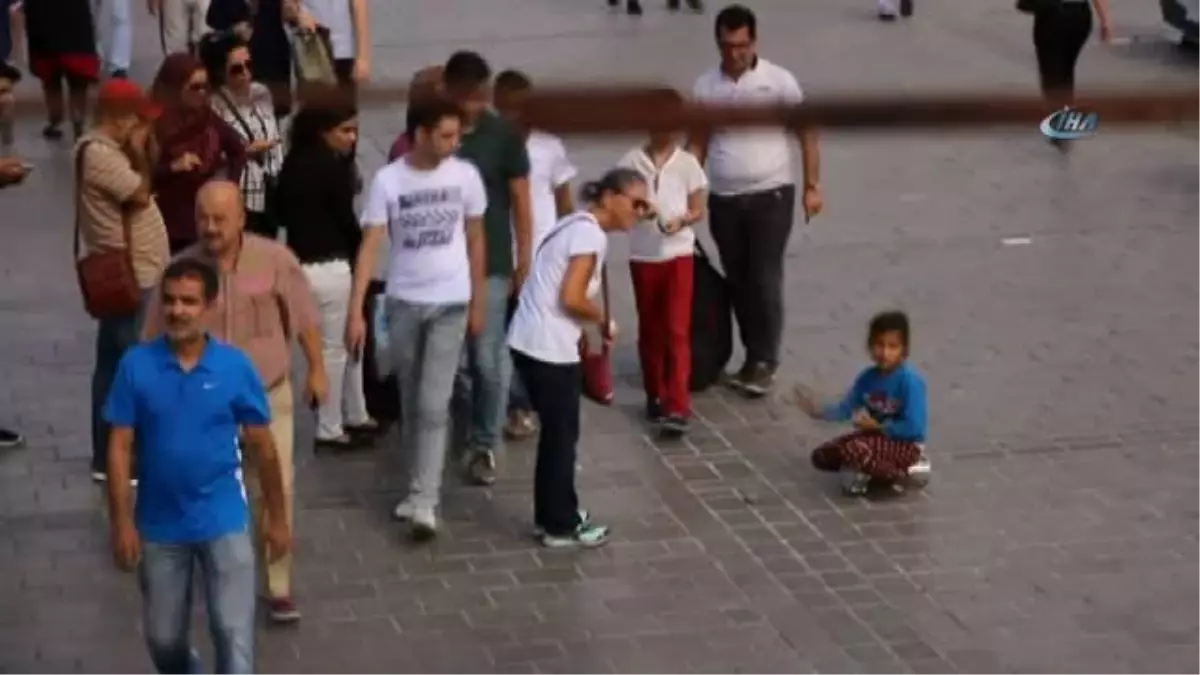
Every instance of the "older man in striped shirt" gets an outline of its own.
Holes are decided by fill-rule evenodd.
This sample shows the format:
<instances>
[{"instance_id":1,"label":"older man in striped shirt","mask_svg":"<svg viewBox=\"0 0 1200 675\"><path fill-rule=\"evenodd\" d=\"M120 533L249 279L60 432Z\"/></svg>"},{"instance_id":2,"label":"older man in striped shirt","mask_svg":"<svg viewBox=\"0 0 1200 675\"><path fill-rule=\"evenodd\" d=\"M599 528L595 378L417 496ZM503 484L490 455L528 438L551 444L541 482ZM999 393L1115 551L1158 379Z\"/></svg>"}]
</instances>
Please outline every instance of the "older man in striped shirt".
<instances>
[{"instance_id":1,"label":"older man in striped shirt","mask_svg":"<svg viewBox=\"0 0 1200 675\"><path fill-rule=\"evenodd\" d=\"M244 231L245 217L240 186L228 181L211 181L202 187L197 197L196 217L199 241L178 255L209 261L220 273L220 290L208 332L248 353L268 391L272 432L282 468L288 526L292 527L294 504L294 410L290 361L292 337L297 337L308 364L305 400L312 406L326 398L328 386L322 355L319 316L316 302L298 260L285 245ZM300 616L291 594L292 560L290 554L268 564L265 569L270 617L277 622L296 621ZM151 297L143 338L152 338L162 333L161 314L153 305L161 300L158 292ZM253 511L262 531L266 529L264 504L254 467L250 464Z\"/></svg>"}]
</instances>

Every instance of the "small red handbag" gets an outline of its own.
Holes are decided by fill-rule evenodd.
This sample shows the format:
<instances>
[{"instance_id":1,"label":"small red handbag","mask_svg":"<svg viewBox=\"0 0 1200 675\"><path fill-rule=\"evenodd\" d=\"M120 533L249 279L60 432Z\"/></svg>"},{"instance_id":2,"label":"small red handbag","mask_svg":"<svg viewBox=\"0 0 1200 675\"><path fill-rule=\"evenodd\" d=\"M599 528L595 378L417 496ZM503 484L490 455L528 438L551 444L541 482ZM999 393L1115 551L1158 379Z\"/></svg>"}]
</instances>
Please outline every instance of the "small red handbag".
<instances>
[{"instance_id":1,"label":"small red handbag","mask_svg":"<svg viewBox=\"0 0 1200 675\"><path fill-rule=\"evenodd\" d=\"M603 340L600 352L592 352L586 334L580 337L579 347L580 351L584 395L602 405L610 405L614 398L614 389L610 353L611 347L607 340ZM607 331L611 321L607 269L606 264L601 271L601 290L603 306L603 319L604 331Z\"/></svg>"}]
</instances>

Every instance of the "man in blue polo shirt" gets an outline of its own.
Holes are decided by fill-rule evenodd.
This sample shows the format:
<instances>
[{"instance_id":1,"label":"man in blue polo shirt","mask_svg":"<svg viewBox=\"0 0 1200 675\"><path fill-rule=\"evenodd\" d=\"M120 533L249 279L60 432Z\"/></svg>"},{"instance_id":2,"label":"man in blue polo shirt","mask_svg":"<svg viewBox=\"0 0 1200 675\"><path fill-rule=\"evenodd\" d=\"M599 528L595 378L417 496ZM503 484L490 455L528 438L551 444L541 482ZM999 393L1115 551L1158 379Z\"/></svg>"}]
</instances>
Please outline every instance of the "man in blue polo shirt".
<instances>
[{"instance_id":1,"label":"man in blue polo shirt","mask_svg":"<svg viewBox=\"0 0 1200 675\"><path fill-rule=\"evenodd\" d=\"M194 570L203 569L203 584L218 673L254 673L256 578L255 554L241 464L241 444L249 447L258 465L271 527L266 534L267 555L276 559L290 548L280 466L269 428L270 417L266 391L253 365L241 351L206 335L205 324L217 298L219 281L215 270L203 262L185 258L172 263L164 272L160 289L165 336L132 348L122 358L104 413L111 426L108 460L109 500L114 552L118 567L138 570L144 602L144 629L151 657L159 673L204 672L188 639ZM131 452L135 441L138 447L138 493L135 508L130 487Z\"/></svg>"}]
</instances>

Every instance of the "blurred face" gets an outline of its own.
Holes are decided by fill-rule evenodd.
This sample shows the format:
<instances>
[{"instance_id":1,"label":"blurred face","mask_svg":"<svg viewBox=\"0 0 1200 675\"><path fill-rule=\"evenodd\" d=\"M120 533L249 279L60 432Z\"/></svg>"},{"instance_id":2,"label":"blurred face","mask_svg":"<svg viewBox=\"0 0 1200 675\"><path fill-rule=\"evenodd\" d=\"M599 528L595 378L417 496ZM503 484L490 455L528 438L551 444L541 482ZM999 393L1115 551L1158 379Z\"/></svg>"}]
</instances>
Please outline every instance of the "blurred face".
<instances>
[{"instance_id":1,"label":"blurred face","mask_svg":"<svg viewBox=\"0 0 1200 675\"><path fill-rule=\"evenodd\" d=\"M871 358L880 369L887 371L897 367L904 361L906 350L903 337L900 331L886 331L875 336L870 345Z\"/></svg>"},{"instance_id":2,"label":"blurred face","mask_svg":"<svg viewBox=\"0 0 1200 675\"><path fill-rule=\"evenodd\" d=\"M119 143L124 143L129 139L134 130L138 128L143 122L142 118L135 113L129 112L121 112L107 117L108 126L106 131Z\"/></svg>"},{"instance_id":3,"label":"blurred face","mask_svg":"<svg viewBox=\"0 0 1200 675\"><path fill-rule=\"evenodd\" d=\"M200 108L208 105L209 85L207 73L203 70L198 70L193 73L185 84L180 95L180 100L185 107L194 108Z\"/></svg>"},{"instance_id":4,"label":"blurred face","mask_svg":"<svg viewBox=\"0 0 1200 675\"><path fill-rule=\"evenodd\" d=\"M516 115L524 101L527 97L529 92L525 91L496 91L494 104L498 113L510 121L515 121Z\"/></svg>"},{"instance_id":5,"label":"blurred face","mask_svg":"<svg viewBox=\"0 0 1200 675\"><path fill-rule=\"evenodd\" d=\"M658 131L650 133L649 138L650 144L655 147L665 147L674 144L676 141L676 134L673 132L667 132Z\"/></svg>"},{"instance_id":6,"label":"blurred face","mask_svg":"<svg viewBox=\"0 0 1200 675\"><path fill-rule=\"evenodd\" d=\"M224 183L208 184L200 190L196 205L197 233L207 252L214 257L219 257L235 249L240 241L244 226L244 210L238 185Z\"/></svg>"},{"instance_id":7,"label":"blurred face","mask_svg":"<svg viewBox=\"0 0 1200 675\"><path fill-rule=\"evenodd\" d=\"M621 193L610 193L603 200L603 206L612 216L612 224L617 230L626 231L631 229L644 219L650 215L652 209L648 200L647 185L643 182L635 182L628 185Z\"/></svg>"},{"instance_id":8,"label":"blurred face","mask_svg":"<svg viewBox=\"0 0 1200 675\"><path fill-rule=\"evenodd\" d=\"M491 102L491 94L490 87L485 83L474 87L465 87L461 86L447 89L447 95L460 106L469 121L473 121L479 118L488 107Z\"/></svg>"},{"instance_id":9,"label":"blurred face","mask_svg":"<svg viewBox=\"0 0 1200 675\"><path fill-rule=\"evenodd\" d=\"M238 47L230 51L227 61L225 74L228 85L233 89L245 89L252 82L252 65L248 48L244 47Z\"/></svg>"},{"instance_id":10,"label":"blurred face","mask_svg":"<svg viewBox=\"0 0 1200 675\"><path fill-rule=\"evenodd\" d=\"M352 152L358 139L359 127L358 118L356 117L344 121L337 126L324 133L325 142L337 153L347 155Z\"/></svg>"},{"instance_id":11,"label":"blurred face","mask_svg":"<svg viewBox=\"0 0 1200 675\"><path fill-rule=\"evenodd\" d=\"M728 73L736 76L746 72L754 62L756 53L756 42L747 26L734 30L719 29L717 40L723 69Z\"/></svg>"},{"instance_id":12,"label":"blurred face","mask_svg":"<svg viewBox=\"0 0 1200 675\"><path fill-rule=\"evenodd\" d=\"M203 281L195 277L186 276L181 278L166 281L162 284L161 309L167 336L172 342L189 342L202 336L206 328L206 321L209 305L205 298Z\"/></svg>"},{"instance_id":13,"label":"blurred face","mask_svg":"<svg viewBox=\"0 0 1200 675\"><path fill-rule=\"evenodd\" d=\"M416 142L417 149L422 152L426 152L440 161L453 155L457 150L461 139L462 127L461 121L456 116L448 116L442 118L436 126L431 129L418 128Z\"/></svg>"}]
</instances>

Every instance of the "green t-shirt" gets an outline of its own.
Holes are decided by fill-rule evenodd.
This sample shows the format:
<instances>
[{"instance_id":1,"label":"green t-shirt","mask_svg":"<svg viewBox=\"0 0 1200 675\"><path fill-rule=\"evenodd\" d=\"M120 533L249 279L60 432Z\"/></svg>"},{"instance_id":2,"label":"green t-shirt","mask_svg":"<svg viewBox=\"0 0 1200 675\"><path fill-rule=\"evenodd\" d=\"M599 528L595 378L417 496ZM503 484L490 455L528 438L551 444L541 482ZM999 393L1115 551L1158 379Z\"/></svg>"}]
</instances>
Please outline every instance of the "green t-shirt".
<instances>
[{"instance_id":1,"label":"green t-shirt","mask_svg":"<svg viewBox=\"0 0 1200 675\"><path fill-rule=\"evenodd\" d=\"M458 155L472 162L478 169L485 185L488 203L484 218L486 238L487 272L489 276L511 276L514 269L513 251L512 206L510 181L528 176L530 171L529 160L524 139L509 123L493 112L487 111L480 118L471 131L463 135Z\"/></svg>"}]
</instances>

